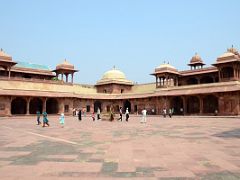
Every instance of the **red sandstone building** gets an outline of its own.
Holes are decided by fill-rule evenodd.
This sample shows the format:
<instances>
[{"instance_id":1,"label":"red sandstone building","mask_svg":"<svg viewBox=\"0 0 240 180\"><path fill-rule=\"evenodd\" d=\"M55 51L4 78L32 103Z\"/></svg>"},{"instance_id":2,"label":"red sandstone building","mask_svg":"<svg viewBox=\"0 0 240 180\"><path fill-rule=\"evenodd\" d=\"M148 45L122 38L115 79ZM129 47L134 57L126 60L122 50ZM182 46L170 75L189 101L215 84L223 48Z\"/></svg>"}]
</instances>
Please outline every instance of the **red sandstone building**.
<instances>
[{"instance_id":1,"label":"red sandstone building","mask_svg":"<svg viewBox=\"0 0 240 180\"><path fill-rule=\"evenodd\" d=\"M55 70L51 70L45 66L21 62L15 62L10 55L6 54L2 49L0 52L0 116L8 116L22 114L35 114L37 110L44 111L46 110L48 114L57 114L63 112L66 114L72 114L72 110L82 108L89 112L96 111L99 107L103 113L109 112L111 107L116 111L122 106L124 110L128 107L131 113L140 113L144 107L148 110L148 114L161 114L163 108L174 108L174 114L195 115L213 115L217 109L219 115L240 115L240 101L239 97L240 93L240 56L237 50L232 47L222 55L209 67L204 67L204 63L198 54L192 57L189 64L191 70L180 71L168 64L163 64L156 68L151 75L155 76L156 83L142 84L134 84L128 80L123 72L114 68L106 72L98 82L94 85L88 85L74 84L73 81L75 70L73 65L69 63L65 60L62 64L57 65ZM69 83L69 77L71 77L71 81Z\"/></svg>"}]
</instances>

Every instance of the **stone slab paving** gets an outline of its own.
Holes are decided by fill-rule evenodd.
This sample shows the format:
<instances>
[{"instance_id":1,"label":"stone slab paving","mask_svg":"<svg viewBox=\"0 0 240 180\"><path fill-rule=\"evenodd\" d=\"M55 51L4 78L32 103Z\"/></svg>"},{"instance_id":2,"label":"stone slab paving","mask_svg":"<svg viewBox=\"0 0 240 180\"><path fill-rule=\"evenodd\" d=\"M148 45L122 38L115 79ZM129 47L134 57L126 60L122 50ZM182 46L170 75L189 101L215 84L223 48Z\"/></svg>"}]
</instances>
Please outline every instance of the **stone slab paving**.
<instances>
[{"instance_id":1,"label":"stone slab paving","mask_svg":"<svg viewBox=\"0 0 240 180\"><path fill-rule=\"evenodd\" d=\"M49 116L50 122L50 127L43 127L36 125L36 117L32 116L22 116L18 117L0 117L0 180L39 179L44 180L67 179L130 179L137 180L154 179L165 180L184 179L191 180L196 179L225 180L229 179L234 180L240 179L240 118L208 117L183 117L163 118L159 116L149 116L146 124L140 124L141 116L132 116L129 122L115 122L97 121L93 122L90 117L83 118L83 121L79 122L76 117L66 117L64 129L59 124L57 116Z\"/></svg>"}]
</instances>

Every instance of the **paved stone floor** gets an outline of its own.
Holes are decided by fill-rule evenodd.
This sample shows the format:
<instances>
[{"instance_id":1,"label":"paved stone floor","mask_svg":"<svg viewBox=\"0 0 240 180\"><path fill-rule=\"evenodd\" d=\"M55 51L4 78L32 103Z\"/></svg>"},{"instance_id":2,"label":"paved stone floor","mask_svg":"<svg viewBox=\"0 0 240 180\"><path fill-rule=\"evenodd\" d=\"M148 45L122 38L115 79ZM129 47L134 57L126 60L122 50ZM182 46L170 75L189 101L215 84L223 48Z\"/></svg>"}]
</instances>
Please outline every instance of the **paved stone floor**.
<instances>
[{"instance_id":1,"label":"paved stone floor","mask_svg":"<svg viewBox=\"0 0 240 180\"><path fill-rule=\"evenodd\" d=\"M140 117L131 117L129 122L106 122L104 121L92 122L90 117L83 118L83 122L79 122L76 117L66 117L66 123L64 128L60 127L57 116L50 116L50 127L43 128L36 124L36 117L21 117L0 118L0 180L11 179L39 179L43 180L48 179L54 180L59 179L136 179L151 179L215 179L219 180L232 179L230 180L240 179L240 119L236 118L176 117L171 118L153 117L148 117L148 122L145 124L139 124Z\"/></svg>"}]
</instances>

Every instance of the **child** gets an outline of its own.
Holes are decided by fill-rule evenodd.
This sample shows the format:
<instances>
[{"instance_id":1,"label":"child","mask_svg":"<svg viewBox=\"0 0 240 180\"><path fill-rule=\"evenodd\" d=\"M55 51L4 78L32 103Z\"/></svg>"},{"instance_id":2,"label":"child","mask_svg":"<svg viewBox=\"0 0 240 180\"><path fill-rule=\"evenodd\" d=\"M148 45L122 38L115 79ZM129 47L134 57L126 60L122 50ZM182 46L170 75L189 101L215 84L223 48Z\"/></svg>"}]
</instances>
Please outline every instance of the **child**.
<instances>
[{"instance_id":1,"label":"child","mask_svg":"<svg viewBox=\"0 0 240 180\"><path fill-rule=\"evenodd\" d=\"M61 113L59 120L60 120L60 123L63 129L65 121L64 113Z\"/></svg>"}]
</instances>

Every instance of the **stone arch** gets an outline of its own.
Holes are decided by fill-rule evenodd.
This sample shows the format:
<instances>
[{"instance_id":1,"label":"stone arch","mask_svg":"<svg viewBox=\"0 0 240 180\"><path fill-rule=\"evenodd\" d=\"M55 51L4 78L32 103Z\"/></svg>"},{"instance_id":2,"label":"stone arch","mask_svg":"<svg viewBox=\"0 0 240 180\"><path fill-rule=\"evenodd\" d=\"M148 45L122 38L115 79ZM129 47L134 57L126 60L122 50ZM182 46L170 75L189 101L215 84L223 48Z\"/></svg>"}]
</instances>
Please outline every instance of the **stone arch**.
<instances>
[{"instance_id":1,"label":"stone arch","mask_svg":"<svg viewBox=\"0 0 240 180\"><path fill-rule=\"evenodd\" d=\"M201 78L200 81L201 84L209 83L213 83L214 81L212 77L210 76L205 76Z\"/></svg>"},{"instance_id":2,"label":"stone arch","mask_svg":"<svg viewBox=\"0 0 240 180\"><path fill-rule=\"evenodd\" d=\"M94 112L97 112L98 108L99 108L102 113L102 105L101 101L98 101L98 100L94 102Z\"/></svg>"},{"instance_id":3,"label":"stone arch","mask_svg":"<svg viewBox=\"0 0 240 180\"><path fill-rule=\"evenodd\" d=\"M208 95L204 97L203 100L203 113L214 113L216 109L217 111L218 109L218 98L216 96L212 95Z\"/></svg>"},{"instance_id":4,"label":"stone arch","mask_svg":"<svg viewBox=\"0 0 240 180\"><path fill-rule=\"evenodd\" d=\"M131 111L131 102L128 100L127 99L124 103L124 110L125 112L127 107L130 113Z\"/></svg>"},{"instance_id":5,"label":"stone arch","mask_svg":"<svg viewBox=\"0 0 240 180\"><path fill-rule=\"evenodd\" d=\"M183 99L181 97L177 96L178 97L173 97L171 100L171 107L169 107L174 109L174 114L179 115L181 115L183 112L182 113L180 109L183 108Z\"/></svg>"},{"instance_id":6,"label":"stone arch","mask_svg":"<svg viewBox=\"0 0 240 180\"><path fill-rule=\"evenodd\" d=\"M194 96L191 96L187 98L187 113L190 114L196 114L200 113L200 101L198 97Z\"/></svg>"},{"instance_id":7,"label":"stone arch","mask_svg":"<svg viewBox=\"0 0 240 180\"><path fill-rule=\"evenodd\" d=\"M24 98L18 97L14 99L13 99L11 103L11 114L26 114L27 110L27 102Z\"/></svg>"},{"instance_id":8,"label":"stone arch","mask_svg":"<svg viewBox=\"0 0 240 180\"><path fill-rule=\"evenodd\" d=\"M39 98L33 98L30 100L29 107L29 113L32 114L36 114L37 111L41 111L39 112L42 113L43 105L43 101Z\"/></svg>"},{"instance_id":9,"label":"stone arch","mask_svg":"<svg viewBox=\"0 0 240 180\"><path fill-rule=\"evenodd\" d=\"M198 84L198 82L197 78L191 77L193 78L189 78L187 81L187 84L190 85L194 84Z\"/></svg>"},{"instance_id":10,"label":"stone arch","mask_svg":"<svg viewBox=\"0 0 240 180\"><path fill-rule=\"evenodd\" d=\"M49 114L57 114L59 109L58 106L58 102L56 98L49 98L48 100L47 98L46 105L46 112Z\"/></svg>"}]
</instances>

